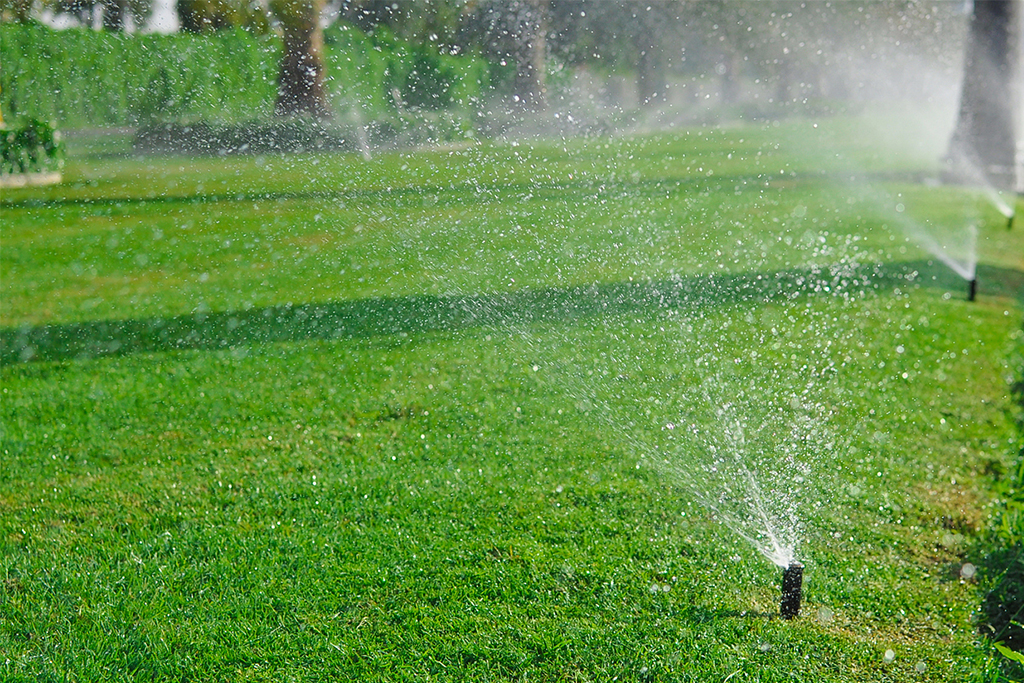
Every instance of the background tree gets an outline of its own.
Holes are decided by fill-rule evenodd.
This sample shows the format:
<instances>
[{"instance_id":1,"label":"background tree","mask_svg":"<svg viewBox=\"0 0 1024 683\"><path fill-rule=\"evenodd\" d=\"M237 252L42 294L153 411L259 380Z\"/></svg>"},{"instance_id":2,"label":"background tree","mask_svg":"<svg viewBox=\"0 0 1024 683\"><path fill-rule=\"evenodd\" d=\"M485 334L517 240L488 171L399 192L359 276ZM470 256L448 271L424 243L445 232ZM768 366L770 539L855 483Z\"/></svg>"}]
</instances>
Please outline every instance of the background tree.
<instances>
[{"instance_id":1,"label":"background tree","mask_svg":"<svg viewBox=\"0 0 1024 683\"><path fill-rule=\"evenodd\" d=\"M419 45L430 43L440 49L447 49L454 46L466 0L339 0L335 7L340 18L368 33L380 26L385 26L397 36L412 43Z\"/></svg>"},{"instance_id":2,"label":"background tree","mask_svg":"<svg viewBox=\"0 0 1024 683\"><path fill-rule=\"evenodd\" d=\"M31 0L0 0L0 20L19 23L25 23L31 20L34 2Z\"/></svg>"},{"instance_id":3,"label":"background tree","mask_svg":"<svg viewBox=\"0 0 1024 683\"><path fill-rule=\"evenodd\" d=\"M1016 144L1014 132L1015 104L1020 98L1019 69L1019 41L1022 7L1020 0L975 0L966 48L959 114L949 149L948 158L953 176L963 182L985 182L1004 189L1013 189L1015 182L1015 158Z\"/></svg>"},{"instance_id":4,"label":"background tree","mask_svg":"<svg viewBox=\"0 0 1024 683\"><path fill-rule=\"evenodd\" d=\"M280 115L305 114L324 119L331 114L324 86L323 30L321 24L321 15L324 9L324 0L270 0L269 11L255 0L177 0L177 10L182 29L194 33L205 33L237 27L243 27L260 33L269 30L271 16L277 20L283 40L283 48L278 77L278 94L274 110Z\"/></svg>"},{"instance_id":5,"label":"background tree","mask_svg":"<svg viewBox=\"0 0 1024 683\"><path fill-rule=\"evenodd\" d=\"M624 3L613 0L554 0L552 4L553 28L551 32L552 52L570 64L580 66L598 66L613 70L628 70L636 76L637 95L641 104L649 105L665 100L669 72L673 65L673 56L680 53L682 29L685 25L688 4L682 0L652 0L642 3Z\"/></svg>"},{"instance_id":6,"label":"background tree","mask_svg":"<svg viewBox=\"0 0 1024 683\"><path fill-rule=\"evenodd\" d=\"M44 8L52 10L56 14L70 17L85 27L93 27L98 23L105 31L122 32L128 29L128 17L132 19L135 27L142 27L152 13L152 0L43 0L37 4L30 0L0 0L0 12L6 20L25 22L33 18L33 12Z\"/></svg>"},{"instance_id":7,"label":"background tree","mask_svg":"<svg viewBox=\"0 0 1024 683\"><path fill-rule=\"evenodd\" d=\"M546 73L548 52L547 41L550 28L551 5L548 0L481 0L468 3L464 14L463 39L471 44L479 46L484 56L515 68L513 83L513 108L526 110L537 110L545 108L547 101Z\"/></svg>"},{"instance_id":8,"label":"background tree","mask_svg":"<svg viewBox=\"0 0 1024 683\"><path fill-rule=\"evenodd\" d=\"M181 30L192 33L205 33L237 27L243 27L258 33L266 33L269 29L268 11L257 2L250 2L246 0L177 0L176 8Z\"/></svg>"},{"instance_id":9,"label":"background tree","mask_svg":"<svg viewBox=\"0 0 1024 683\"><path fill-rule=\"evenodd\" d=\"M323 30L319 21L325 0L271 0L270 10L280 23L284 47L278 79L278 96L274 110L280 115L305 114L324 119L331 114L324 86Z\"/></svg>"}]
</instances>

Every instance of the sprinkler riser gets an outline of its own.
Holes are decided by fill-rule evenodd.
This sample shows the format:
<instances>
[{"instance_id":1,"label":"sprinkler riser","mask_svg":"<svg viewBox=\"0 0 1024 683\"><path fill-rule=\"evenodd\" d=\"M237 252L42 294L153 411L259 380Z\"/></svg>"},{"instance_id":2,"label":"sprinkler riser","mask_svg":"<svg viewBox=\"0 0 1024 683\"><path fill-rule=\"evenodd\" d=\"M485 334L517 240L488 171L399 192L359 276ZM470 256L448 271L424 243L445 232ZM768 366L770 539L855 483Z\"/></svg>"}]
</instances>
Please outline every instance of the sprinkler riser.
<instances>
[{"instance_id":1,"label":"sprinkler riser","mask_svg":"<svg viewBox=\"0 0 1024 683\"><path fill-rule=\"evenodd\" d=\"M783 619L790 620L795 618L799 615L802 597L802 579L803 565L795 560L783 571L782 586L782 594L780 606L780 614Z\"/></svg>"},{"instance_id":2,"label":"sprinkler riser","mask_svg":"<svg viewBox=\"0 0 1024 683\"><path fill-rule=\"evenodd\" d=\"M1011 214L1008 218L1007 225L1007 230L1008 230L1012 229L1015 217L1015 213Z\"/></svg>"},{"instance_id":3,"label":"sprinkler riser","mask_svg":"<svg viewBox=\"0 0 1024 683\"><path fill-rule=\"evenodd\" d=\"M969 281L968 301L974 302L976 300L977 288L977 278L974 278Z\"/></svg>"}]
</instances>

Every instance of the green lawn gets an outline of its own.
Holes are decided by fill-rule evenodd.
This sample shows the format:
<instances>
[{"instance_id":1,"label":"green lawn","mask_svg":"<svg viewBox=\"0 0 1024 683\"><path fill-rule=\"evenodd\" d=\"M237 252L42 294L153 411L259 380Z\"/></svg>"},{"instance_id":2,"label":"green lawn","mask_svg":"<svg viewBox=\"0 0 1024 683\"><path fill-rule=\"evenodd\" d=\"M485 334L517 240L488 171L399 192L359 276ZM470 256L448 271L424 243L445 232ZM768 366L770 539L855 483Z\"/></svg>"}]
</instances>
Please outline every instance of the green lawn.
<instances>
[{"instance_id":1,"label":"green lawn","mask_svg":"<svg viewBox=\"0 0 1024 683\"><path fill-rule=\"evenodd\" d=\"M919 182L935 172L933 157L896 139L873 145L858 122L826 119L645 136L394 153L365 160L352 155L138 159L106 154L102 144L73 147L63 186L3 191L0 257L0 678L7 680L284 680L996 681L1000 657L983 637L989 521L1022 442L1009 386L1020 374L1024 239L976 192ZM767 514L794 531L806 570L803 615L790 623L777 618L780 571L728 526L756 535L747 472L756 479ZM979 301L965 302L966 284L903 233L916 226L955 244L970 221L979 225Z\"/></svg>"}]
</instances>

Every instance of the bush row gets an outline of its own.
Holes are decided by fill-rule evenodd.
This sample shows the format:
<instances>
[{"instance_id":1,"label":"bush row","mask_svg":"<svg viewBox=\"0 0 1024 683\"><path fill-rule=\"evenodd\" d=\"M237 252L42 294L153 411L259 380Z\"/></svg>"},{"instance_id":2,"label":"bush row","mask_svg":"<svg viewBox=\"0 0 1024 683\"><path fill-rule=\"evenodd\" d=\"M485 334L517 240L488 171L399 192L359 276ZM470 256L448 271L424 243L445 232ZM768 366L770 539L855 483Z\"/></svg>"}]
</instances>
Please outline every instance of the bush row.
<instances>
[{"instance_id":1,"label":"bush row","mask_svg":"<svg viewBox=\"0 0 1024 683\"><path fill-rule=\"evenodd\" d=\"M0 104L7 119L35 118L57 121L62 128L135 125L141 121L159 117L250 117L271 111L276 90L276 61L279 50L277 42L240 31L225 32L213 38L190 35L127 35L81 29L58 31L36 24L0 24L0 86Z\"/></svg>"},{"instance_id":2,"label":"bush row","mask_svg":"<svg viewBox=\"0 0 1024 683\"><path fill-rule=\"evenodd\" d=\"M40 173L58 171L62 168L64 158L64 149L59 133L51 124L37 120L30 120L23 124L10 127L0 127L0 174Z\"/></svg>"},{"instance_id":3,"label":"bush row","mask_svg":"<svg viewBox=\"0 0 1024 683\"><path fill-rule=\"evenodd\" d=\"M270 118L274 105L281 43L274 35L258 36L240 29L210 35L174 34L125 35L81 29L57 31L38 24L0 24L0 107L7 120L56 120L62 128L126 126L169 121L233 123ZM408 109L435 109L468 108L489 88L490 66L479 58L441 54L427 46L414 46L397 40L383 29L371 36L346 25L335 25L325 32L326 73L329 96L336 113L342 118L379 117Z\"/></svg>"}]
</instances>

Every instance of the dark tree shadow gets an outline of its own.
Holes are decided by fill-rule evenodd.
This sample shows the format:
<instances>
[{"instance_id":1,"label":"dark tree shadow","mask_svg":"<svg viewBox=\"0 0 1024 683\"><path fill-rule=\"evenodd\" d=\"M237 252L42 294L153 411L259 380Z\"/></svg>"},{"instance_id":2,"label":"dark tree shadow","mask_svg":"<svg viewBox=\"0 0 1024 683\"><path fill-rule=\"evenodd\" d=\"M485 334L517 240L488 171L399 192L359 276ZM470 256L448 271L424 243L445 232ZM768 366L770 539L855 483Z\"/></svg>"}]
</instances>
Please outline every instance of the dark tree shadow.
<instances>
[{"instance_id":1,"label":"dark tree shadow","mask_svg":"<svg viewBox=\"0 0 1024 683\"><path fill-rule=\"evenodd\" d=\"M1024 548L1019 543L1011 547L1001 548L987 555L982 562L982 571L994 583L985 597L982 605L985 618L981 631L994 641L1003 643L1014 650L1024 651L1024 601Z\"/></svg>"},{"instance_id":2,"label":"dark tree shadow","mask_svg":"<svg viewBox=\"0 0 1024 683\"><path fill-rule=\"evenodd\" d=\"M270 189L220 193L182 194L161 191L150 196L109 196L93 197L71 196L43 198L32 197L0 201L0 206L7 208L116 207L148 205L167 206L206 204L250 204L261 201L308 201L323 200L353 202L418 204L428 202L430 206L464 206L491 203L496 196L528 196L539 199L550 193L560 196L567 192L577 192L584 196L627 196L631 198L662 197L681 188L715 191L733 187L762 188L767 183L793 184L793 177L782 180L769 178L766 174L743 174L707 176L681 173L679 175L642 178L636 180L575 178L546 181L484 183L475 181L456 184L353 188ZM847 186L894 182L920 185L928 178L928 174L909 172L849 172L804 170L797 175L801 181Z\"/></svg>"},{"instance_id":3,"label":"dark tree shadow","mask_svg":"<svg viewBox=\"0 0 1024 683\"><path fill-rule=\"evenodd\" d=\"M789 270L767 273L677 277L659 281L605 283L569 288L526 289L511 293L492 293L469 296L410 295L196 314L162 318L111 320L0 329L0 365L191 349L219 349L287 341L344 339L484 327L506 327L548 321L560 321L644 311L711 307L743 302L774 301L913 286L944 289L966 297L966 282L933 262L908 262L858 267ZM990 268L978 271L983 294L990 283L1001 291L1022 287L1024 273Z\"/></svg>"}]
</instances>

